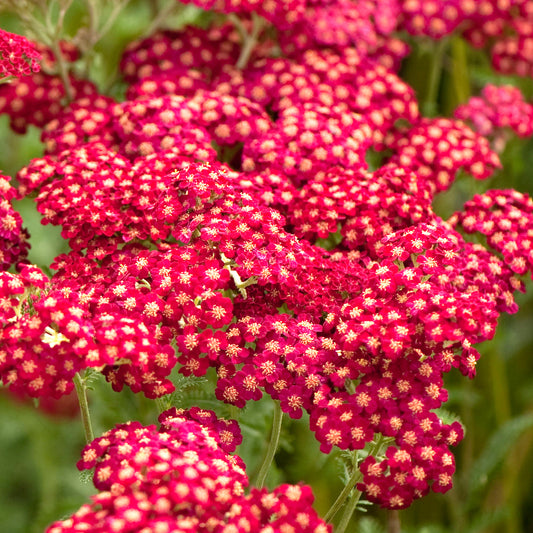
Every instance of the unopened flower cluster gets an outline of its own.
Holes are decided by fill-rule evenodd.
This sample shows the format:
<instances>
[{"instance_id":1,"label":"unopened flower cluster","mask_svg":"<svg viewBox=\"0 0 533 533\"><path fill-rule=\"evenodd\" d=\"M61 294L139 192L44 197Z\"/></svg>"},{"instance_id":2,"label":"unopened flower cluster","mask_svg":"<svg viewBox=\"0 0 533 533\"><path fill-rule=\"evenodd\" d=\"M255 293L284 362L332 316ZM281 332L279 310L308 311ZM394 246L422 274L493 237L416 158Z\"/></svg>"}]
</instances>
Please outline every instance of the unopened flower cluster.
<instances>
[{"instance_id":1,"label":"unopened flower cluster","mask_svg":"<svg viewBox=\"0 0 533 533\"><path fill-rule=\"evenodd\" d=\"M230 14L229 22L157 33L126 48L120 67L127 87L125 102L100 94L94 84L71 75L73 98L69 103L60 77L40 72L0 87L0 111L9 115L14 131L41 126L45 155L30 162L17 175L18 196L33 196L44 224L60 225L72 251L55 259L51 279L35 267L21 264L26 251L25 234L9 203L15 189L3 186L2 268L21 265L1 274L0 373L4 385L34 397L59 397L72 391L74 374L90 367L101 371L116 391L128 387L156 399L173 391L170 375L176 366L183 375L203 376L212 367L217 375L216 398L238 407L269 394L291 418L310 414L310 426L325 453L335 448L360 451L381 436L389 443L384 456L369 455L361 464L363 490L369 499L389 508L404 508L430 491L443 492L451 487L455 461L449 448L463 439L461 424L443 422L435 412L448 399L442 377L453 368L472 378L479 355L474 346L493 337L500 313L517 311L513 295L524 287L517 276L532 270L533 207L529 198L513 191L493 191L473 199L447 222L432 212L433 198L451 186L460 170L482 180L502 166L488 136L504 127L530 136L522 121L528 105L509 89L487 89L483 98L458 111L458 118L422 118L413 89L398 77L398 67L408 48L392 32L398 28L439 38L460 26L474 43L481 45L498 35L494 26L523 28L524 2L517 2L519 19L494 8L490 17L471 2L364 1L362 2L194 2ZM242 496L245 475L194 417L154 429L133 423L112 431L85 450L83 467L97 466L96 485L103 492L68 521L49 531L113 530L129 522L166 532L170 510L182 509L180 528L193 531L212 523L206 531L259 531L270 519L294 521L300 515L285 508L302 506L302 521L294 531L327 531L308 509L308 489L284 488ZM458 230L485 234L492 250L465 240ZM246 58L241 43L246 33L260 37ZM260 32L269 22L279 29L279 44ZM377 170L366 163L370 150L383 155ZM508 101L504 118L492 112ZM251 526L226 529L242 519ZM65 47L62 53L74 60L76 52Z\"/></svg>"}]
</instances>

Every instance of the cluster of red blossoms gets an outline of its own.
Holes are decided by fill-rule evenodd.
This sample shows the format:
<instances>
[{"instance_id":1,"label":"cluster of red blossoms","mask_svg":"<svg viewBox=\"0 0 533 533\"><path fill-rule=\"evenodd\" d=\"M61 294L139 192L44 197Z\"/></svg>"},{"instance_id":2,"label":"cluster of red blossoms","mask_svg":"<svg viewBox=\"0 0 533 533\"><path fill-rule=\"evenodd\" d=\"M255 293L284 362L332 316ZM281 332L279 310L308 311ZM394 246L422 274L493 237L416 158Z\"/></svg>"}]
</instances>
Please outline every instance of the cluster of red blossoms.
<instances>
[{"instance_id":1,"label":"cluster of red blossoms","mask_svg":"<svg viewBox=\"0 0 533 533\"><path fill-rule=\"evenodd\" d=\"M456 117L471 123L474 129L482 135L492 139L492 143L496 151L502 152L511 132L521 137L529 137L533 135L533 105L525 101L520 89L509 85L499 86L488 84L483 89L480 97L473 97L465 104L458 107L455 112Z\"/></svg>"},{"instance_id":2,"label":"cluster of red blossoms","mask_svg":"<svg viewBox=\"0 0 533 533\"><path fill-rule=\"evenodd\" d=\"M413 35L426 35L438 40L454 32L459 33L475 47L488 49L492 60L492 65L497 71L507 74L517 74L521 76L530 76L533 72L533 49L531 45L531 38L533 26L533 10L530 0L449 0L444 2L437 0L397 0L402 7L398 29L404 29Z\"/></svg>"},{"instance_id":3,"label":"cluster of red blossoms","mask_svg":"<svg viewBox=\"0 0 533 533\"><path fill-rule=\"evenodd\" d=\"M17 264L26 258L29 245L27 241L28 237L28 232L22 227L22 219L19 213L13 209L11 202L17 195L17 190L10 183L10 179L6 176L0 174L0 240L1 244L0 249L0 272L9 269L11 265Z\"/></svg>"},{"instance_id":4,"label":"cluster of red blossoms","mask_svg":"<svg viewBox=\"0 0 533 533\"><path fill-rule=\"evenodd\" d=\"M120 425L96 439L83 450L78 469L94 470L93 481L99 492L68 519L52 524L46 533L65 533L85 531L100 532L154 532L227 533L246 532L269 533L327 533L332 531L317 515L312 507L313 497L309 487L300 485L282 485L272 490L252 488L247 496L243 490L249 485L242 460L229 454L241 440L240 431L235 421L218 420L213 412L193 408L189 411L172 409L161 414L159 431L155 426L144 427L138 421Z\"/></svg>"},{"instance_id":5,"label":"cluster of red blossoms","mask_svg":"<svg viewBox=\"0 0 533 533\"><path fill-rule=\"evenodd\" d=\"M516 113L517 97L504 88L484 93L488 104L457 112L481 131L475 132L459 119L421 117L414 92L396 73L406 50L392 34L396 26L438 37L465 23L482 17L487 35L496 35L489 21L499 20L495 2L450 2L440 18L436 3L384 0L313 2L194 2L232 15L222 25L161 32L129 46L120 63L127 90L123 103L99 93L93 83L70 76L70 102L60 77L37 73L0 88L0 111L8 114L17 132L32 124L42 127L45 155L32 161L17 174L18 196L33 196L45 224L59 225L72 250L54 260L51 280L37 268L21 263L26 251L25 234L9 203L14 191L6 181L3 187L0 293L0 378L13 390L36 397L60 397L72 390L74 374L88 368L99 369L117 391L126 386L153 399L172 393L171 371L202 377L212 367L216 369L216 398L239 407L268 393L293 419L309 413L311 428L326 454L335 447L358 451L382 436L389 444L384 456L369 456L360 464L364 479L358 486L371 500L390 508L404 508L431 490L442 492L451 488L454 460L449 448L460 441L464 432L458 423L445 424L434 412L448 399L442 377L453 368L472 378L479 355L473 345L493 337L499 314L516 311L513 294L524 287L516 276L532 270L533 207L530 198L512 191L493 191L473 200L446 222L431 210L435 195L449 188L460 170L484 180L501 164L485 135L505 126L528 135ZM49 531L120 530L125 522L165 532L176 519L170 515L178 507L181 531L275 531L275 520L299 523L279 526L280 531L328 531L309 510L308 489L287 487L243 496L244 473L223 452L210 430L229 436L219 426L200 429L198 418L180 419L157 430L134 423L114 430L85 450L83 468L97 465L98 496L71 519ZM494 252L466 241L456 230L483 233ZM269 22L279 28L279 44L261 31ZM369 168L366 158L371 150L381 155L380 168ZM489 111L510 99L505 120ZM62 53L74 60L76 54L65 46ZM524 2L515 2L522 18Z\"/></svg>"},{"instance_id":6,"label":"cluster of red blossoms","mask_svg":"<svg viewBox=\"0 0 533 533\"><path fill-rule=\"evenodd\" d=\"M39 72L40 68L39 61L41 55L34 44L24 37L19 35L8 32L0 28L0 83L6 78L15 77L19 77Z\"/></svg>"}]
</instances>

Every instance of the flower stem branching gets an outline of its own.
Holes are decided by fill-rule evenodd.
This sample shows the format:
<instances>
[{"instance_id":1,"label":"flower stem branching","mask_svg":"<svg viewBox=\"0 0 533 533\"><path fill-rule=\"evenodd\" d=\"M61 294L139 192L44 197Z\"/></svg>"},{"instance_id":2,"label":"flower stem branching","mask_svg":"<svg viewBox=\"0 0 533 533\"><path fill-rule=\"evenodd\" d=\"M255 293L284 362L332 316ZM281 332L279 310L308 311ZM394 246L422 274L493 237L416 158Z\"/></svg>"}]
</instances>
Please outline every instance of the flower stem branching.
<instances>
[{"instance_id":1,"label":"flower stem branching","mask_svg":"<svg viewBox=\"0 0 533 533\"><path fill-rule=\"evenodd\" d=\"M242 42L241 52L235 67L239 69L244 69L247 65L253 51L253 50L257 44L259 36L266 25L265 19L253 12L252 15L252 31L249 33L239 17L232 13L228 15L228 18L233 24L241 36Z\"/></svg>"}]
</instances>

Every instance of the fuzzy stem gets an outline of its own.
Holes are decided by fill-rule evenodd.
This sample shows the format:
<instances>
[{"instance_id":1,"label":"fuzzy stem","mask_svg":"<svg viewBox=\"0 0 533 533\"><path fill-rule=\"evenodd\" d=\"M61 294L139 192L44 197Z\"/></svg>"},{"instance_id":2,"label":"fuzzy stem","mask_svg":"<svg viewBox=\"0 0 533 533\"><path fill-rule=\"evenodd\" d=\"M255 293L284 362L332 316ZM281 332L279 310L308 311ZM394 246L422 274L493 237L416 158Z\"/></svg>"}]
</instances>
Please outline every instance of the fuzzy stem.
<instances>
[{"instance_id":1,"label":"fuzzy stem","mask_svg":"<svg viewBox=\"0 0 533 533\"><path fill-rule=\"evenodd\" d=\"M153 10L154 16L152 21L146 30L142 34L143 37L147 37L151 35L156 31L175 13L182 10L184 6L175 0L170 0L170 2L160 9L158 7L156 2L151 2L151 7Z\"/></svg>"},{"instance_id":2,"label":"fuzzy stem","mask_svg":"<svg viewBox=\"0 0 533 533\"><path fill-rule=\"evenodd\" d=\"M126 6L130 0L122 0L122 1L113 6L111 13L107 16L102 26L99 30L92 44L93 46L109 31L116 20L122 11Z\"/></svg>"},{"instance_id":3,"label":"fuzzy stem","mask_svg":"<svg viewBox=\"0 0 533 533\"><path fill-rule=\"evenodd\" d=\"M359 469L355 468L351 477L341 492L324 517L324 521L328 522L332 519L344 504L350 493L357 483L362 479L362 475ZM374 455L379 453L384 439L380 436L376 441L369 451L369 455ZM346 524L343 526L345 528L356 506L361 495L361 491L355 490L354 494L358 494L353 507L349 513ZM340 522L343 523L346 515L354 497L352 494L352 496ZM338 533L343 530L336 528L334 533Z\"/></svg>"},{"instance_id":4,"label":"fuzzy stem","mask_svg":"<svg viewBox=\"0 0 533 533\"><path fill-rule=\"evenodd\" d=\"M64 57L61 51L60 43L60 39L62 35L65 16L73 0L66 0L64 4L60 4L57 21L52 21L51 14L51 10L47 9L45 13L46 28L49 45L55 57L59 74L64 86L66 95L67 103L71 103L74 98L74 91L69 76L68 68Z\"/></svg>"},{"instance_id":5,"label":"fuzzy stem","mask_svg":"<svg viewBox=\"0 0 533 533\"><path fill-rule=\"evenodd\" d=\"M83 46L83 55L85 60L84 69L84 77L88 79L93 59L93 48L98 30L97 29L99 16L98 15L98 8L95 0L86 0L89 23L86 29L85 42Z\"/></svg>"},{"instance_id":6,"label":"fuzzy stem","mask_svg":"<svg viewBox=\"0 0 533 533\"><path fill-rule=\"evenodd\" d=\"M277 450L280 438L283 415L279 401L274 401L274 411L270 441L267 447L259 470L253 485L259 489L263 487L268 473Z\"/></svg>"},{"instance_id":7,"label":"fuzzy stem","mask_svg":"<svg viewBox=\"0 0 533 533\"><path fill-rule=\"evenodd\" d=\"M79 373L76 373L73 380L77 394L86 440L88 444L94 440L94 435L90 415L87 394L87 388L85 380Z\"/></svg>"},{"instance_id":8,"label":"fuzzy stem","mask_svg":"<svg viewBox=\"0 0 533 533\"><path fill-rule=\"evenodd\" d=\"M362 473L357 469L350 479L324 517L324 521L329 522L335 515L343 505L346 499L349 495L354 486L362 479Z\"/></svg>"},{"instance_id":9,"label":"fuzzy stem","mask_svg":"<svg viewBox=\"0 0 533 533\"><path fill-rule=\"evenodd\" d=\"M359 490L354 490L352 495L349 500L346 506L339 525L335 529L335 533L344 533L347 527L354 512L358 502L362 494Z\"/></svg>"}]
</instances>

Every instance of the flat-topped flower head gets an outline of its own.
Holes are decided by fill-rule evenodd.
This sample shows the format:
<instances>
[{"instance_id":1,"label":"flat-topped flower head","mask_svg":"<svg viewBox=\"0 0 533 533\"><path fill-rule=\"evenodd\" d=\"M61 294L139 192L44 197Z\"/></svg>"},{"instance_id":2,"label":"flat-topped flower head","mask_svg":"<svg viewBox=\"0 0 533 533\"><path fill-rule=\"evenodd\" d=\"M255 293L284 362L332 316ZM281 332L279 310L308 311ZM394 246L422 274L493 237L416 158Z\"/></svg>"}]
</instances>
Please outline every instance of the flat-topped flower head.
<instances>
[{"instance_id":1,"label":"flat-topped flower head","mask_svg":"<svg viewBox=\"0 0 533 533\"><path fill-rule=\"evenodd\" d=\"M444 118L427 119L423 118L411 128L406 131L395 132L385 139L385 145L393 149L393 154L389 161L401 167L411 169L427 182L435 192L447 190L455 179L457 172L461 169L478 179L487 179L501 164L496 153L492 151L488 140L473 131L461 121Z\"/></svg>"},{"instance_id":2,"label":"flat-topped flower head","mask_svg":"<svg viewBox=\"0 0 533 533\"><path fill-rule=\"evenodd\" d=\"M255 531L259 533L331 533L331 526L326 525L312 508L313 496L310 488L302 485L281 485L272 491L253 489L249 495L243 494L248 481L242 460L237 456L231 456L219 445L224 439L224 423L211 412L194 408L189 411L175 409L162 413L160 419L165 422L158 431L155 426L143 426L136 421L117 426L85 447L78 465L79 469L94 469L93 483L100 492L70 517L49 527L46 533L64 533L78 531L141 531L207 533L214 531Z\"/></svg>"},{"instance_id":3,"label":"flat-topped flower head","mask_svg":"<svg viewBox=\"0 0 533 533\"><path fill-rule=\"evenodd\" d=\"M160 96L164 94L193 95L198 88L214 88L211 84L225 67L236 63L240 53L239 36L231 23L222 26L214 25L205 29L189 26L177 31L170 30L158 32L143 40L130 43L126 49L119 67L130 85L129 100L145 95Z\"/></svg>"},{"instance_id":4,"label":"flat-topped flower head","mask_svg":"<svg viewBox=\"0 0 533 533\"><path fill-rule=\"evenodd\" d=\"M532 233L533 229L533 202L529 195L510 190L490 190L483 194L474 196L472 200L465 203L464 210L455 214L451 220L454 224L460 225L466 233L478 232L486 236L488 245L499 253L506 265L514 272L521 275L533 270Z\"/></svg>"},{"instance_id":5,"label":"flat-topped flower head","mask_svg":"<svg viewBox=\"0 0 533 533\"><path fill-rule=\"evenodd\" d=\"M374 172L333 167L327 171L318 173L302 187L298 194L288 207L289 220L294 227L295 234L311 240L318 238L326 238L340 230L343 239L342 244L351 250L356 250L375 259L377 250L384 245L382 240L386 235L404 227L423 221L431 220L434 216L431 207L432 194L427 184L414 173L391 164L382 167Z\"/></svg>"}]
</instances>

